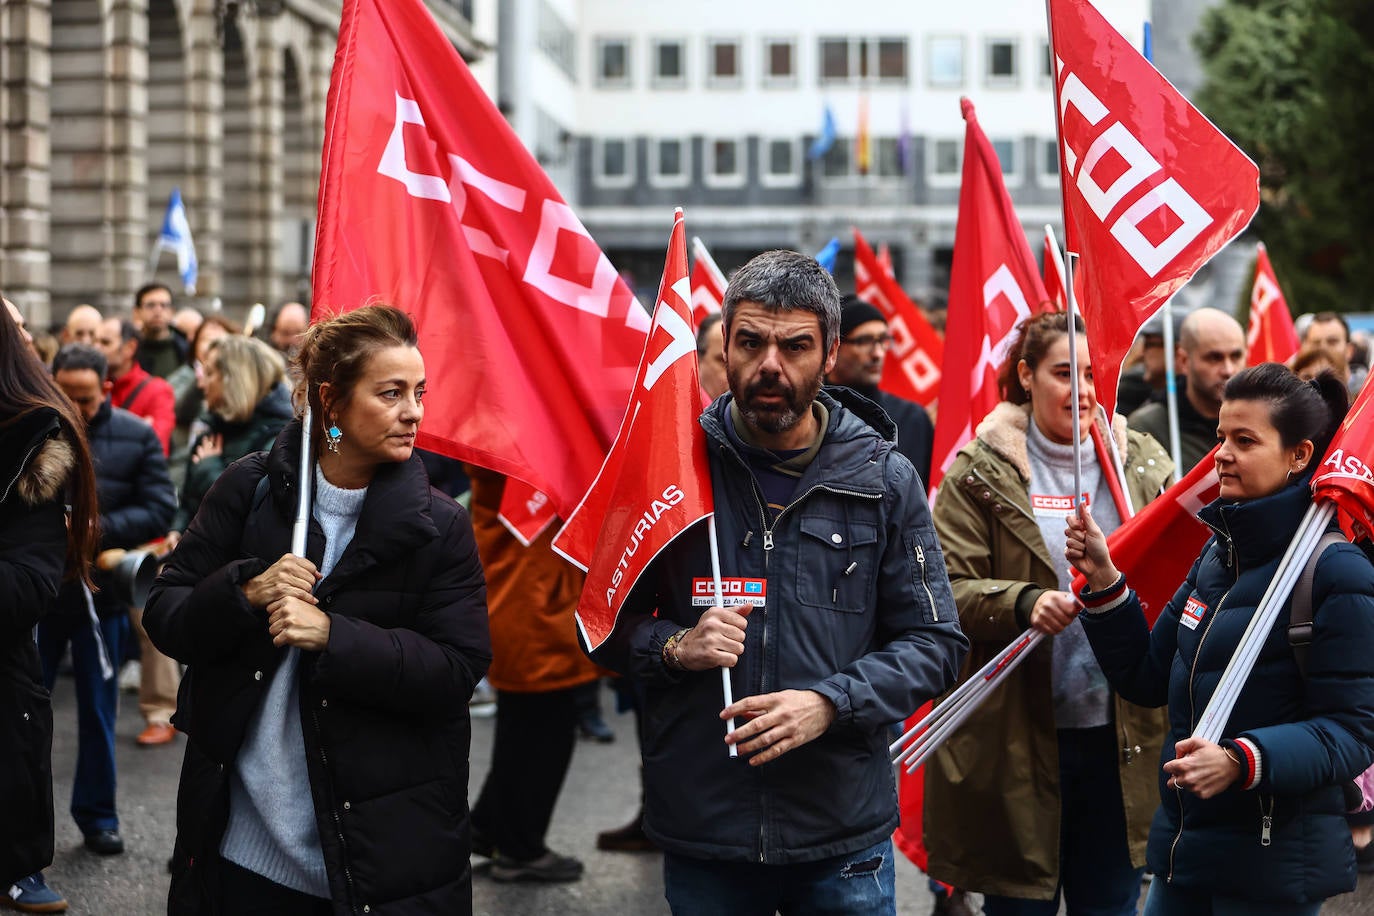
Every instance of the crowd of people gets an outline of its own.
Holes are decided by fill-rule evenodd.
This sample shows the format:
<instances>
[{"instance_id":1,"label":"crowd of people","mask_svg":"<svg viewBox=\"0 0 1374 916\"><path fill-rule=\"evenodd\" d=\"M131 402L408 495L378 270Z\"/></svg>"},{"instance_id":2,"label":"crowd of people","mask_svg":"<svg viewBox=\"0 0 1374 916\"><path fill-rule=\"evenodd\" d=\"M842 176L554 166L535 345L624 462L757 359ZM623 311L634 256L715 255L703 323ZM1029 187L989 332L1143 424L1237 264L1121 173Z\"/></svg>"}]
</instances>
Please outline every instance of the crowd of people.
<instances>
[{"instance_id":1,"label":"crowd of people","mask_svg":"<svg viewBox=\"0 0 1374 916\"><path fill-rule=\"evenodd\" d=\"M552 527L527 544L498 520L505 477L417 452L427 374L415 327L403 309L377 304L313 323L300 303L276 308L257 338L223 317L176 309L168 287L144 286L126 315L76 307L48 342L31 338L13 306L0 330L0 740L18 751L0 758L0 908L59 913L67 904L42 875L53 856L52 717L48 699L69 656L77 702L78 757L69 810L93 855L123 852L115 790L114 720L121 663L138 656L143 746L183 748L169 913L470 913L474 874L498 881L576 882L586 864L547 845L550 822L598 684L611 675L635 718L642 775L632 822L598 835L601 849L661 851L665 897L674 914L895 914L896 777L887 749L900 722L971 677L1027 629L1044 638L924 767L924 838L936 914L1022 914L1122 914L1165 914L1309 914L1356 885L1374 814L1374 571L1364 549L1333 535L1313 563L1305 642L1289 639L1299 595L1280 614L1218 743L1192 734L1310 502L1312 473L1362 380L1349 333L1337 315L1316 315L1292 364L1245 367L1245 333L1225 311L1199 308L1180 320L1172 355L1148 326L1115 417L1098 408L1084 329L1059 312L1020 323L998 376L1001 400L945 470L938 498L928 503L933 431L931 414L878 388L893 335L881 310L840 290L812 257L776 250L756 256L731 276L721 310L698 327L697 353L716 527L692 526L653 559L604 642L590 646L574 615L584 576L552 551ZM1152 627L1106 538L1201 460L1216 463L1222 495L1198 514L1214 535ZM496 690L491 766L469 809L470 702L484 681ZM1171 461L1160 368L1167 357L1177 365L1181 469ZM146 551L161 567L148 595L131 586L128 558ZM696 597L715 574L742 586L722 607Z\"/></svg>"}]
</instances>

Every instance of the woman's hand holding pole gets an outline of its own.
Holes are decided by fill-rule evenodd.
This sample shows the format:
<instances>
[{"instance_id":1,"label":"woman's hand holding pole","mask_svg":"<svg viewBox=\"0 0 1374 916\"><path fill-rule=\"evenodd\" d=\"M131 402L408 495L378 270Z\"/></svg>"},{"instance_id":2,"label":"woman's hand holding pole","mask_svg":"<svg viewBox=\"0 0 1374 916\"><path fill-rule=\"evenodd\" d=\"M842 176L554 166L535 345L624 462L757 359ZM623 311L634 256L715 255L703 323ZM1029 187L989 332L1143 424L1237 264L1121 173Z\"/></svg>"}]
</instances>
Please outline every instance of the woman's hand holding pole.
<instances>
[{"instance_id":1,"label":"woman's hand holding pole","mask_svg":"<svg viewBox=\"0 0 1374 916\"><path fill-rule=\"evenodd\" d=\"M1065 555L1070 564L1085 576L1090 591L1102 591L1109 588L1117 582L1121 575L1112 562L1108 549L1105 536L1094 520L1088 507L1082 505L1079 510L1067 518L1065 536Z\"/></svg>"}]
</instances>

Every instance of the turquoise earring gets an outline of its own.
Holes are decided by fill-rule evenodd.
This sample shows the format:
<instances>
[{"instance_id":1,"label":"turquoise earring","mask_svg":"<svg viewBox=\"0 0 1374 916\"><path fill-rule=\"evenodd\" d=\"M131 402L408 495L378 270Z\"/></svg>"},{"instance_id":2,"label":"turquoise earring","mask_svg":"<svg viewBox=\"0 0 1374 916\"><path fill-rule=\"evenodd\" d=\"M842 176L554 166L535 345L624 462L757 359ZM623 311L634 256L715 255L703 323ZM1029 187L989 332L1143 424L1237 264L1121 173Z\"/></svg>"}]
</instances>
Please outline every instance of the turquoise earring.
<instances>
[{"instance_id":1,"label":"turquoise earring","mask_svg":"<svg viewBox=\"0 0 1374 916\"><path fill-rule=\"evenodd\" d=\"M329 428L325 431L325 444L329 451L335 454L339 454L339 446L343 437L342 432L336 424L331 424Z\"/></svg>"}]
</instances>

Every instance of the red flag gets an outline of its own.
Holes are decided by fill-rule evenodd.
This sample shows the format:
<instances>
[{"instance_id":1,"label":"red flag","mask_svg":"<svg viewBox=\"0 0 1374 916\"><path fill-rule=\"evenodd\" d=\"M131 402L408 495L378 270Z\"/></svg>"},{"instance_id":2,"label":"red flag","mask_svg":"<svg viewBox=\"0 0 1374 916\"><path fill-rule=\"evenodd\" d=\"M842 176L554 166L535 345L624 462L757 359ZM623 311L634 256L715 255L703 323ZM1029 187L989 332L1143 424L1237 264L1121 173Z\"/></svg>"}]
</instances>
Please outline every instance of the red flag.
<instances>
[{"instance_id":1,"label":"red flag","mask_svg":"<svg viewBox=\"0 0 1374 916\"><path fill-rule=\"evenodd\" d=\"M1264 362L1286 363L1299 350L1300 342L1292 320L1291 313L1276 277L1263 243L1258 243L1257 249L1255 275L1251 297L1247 336L1247 365L1257 365Z\"/></svg>"},{"instance_id":2,"label":"red flag","mask_svg":"<svg viewBox=\"0 0 1374 916\"><path fill-rule=\"evenodd\" d=\"M1051 226L1047 224L1044 229L1044 249L1043 258L1044 284L1047 296L1045 311L1065 311L1067 307L1067 290L1066 274L1063 258Z\"/></svg>"},{"instance_id":3,"label":"red flag","mask_svg":"<svg viewBox=\"0 0 1374 916\"><path fill-rule=\"evenodd\" d=\"M854 227L856 291L859 298L876 306L886 315L893 342L879 387L886 392L929 406L939 394L940 369L943 359L943 343L938 333L891 275L883 270L873 250L858 230Z\"/></svg>"},{"instance_id":4,"label":"red flag","mask_svg":"<svg viewBox=\"0 0 1374 916\"><path fill-rule=\"evenodd\" d=\"M884 241L880 245L877 251L877 259L878 263L885 275L895 278L895 273L890 249L888 243Z\"/></svg>"},{"instance_id":5,"label":"red flag","mask_svg":"<svg viewBox=\"0 0 1374 916\"><path fill-rule=\"evenodd\" d=\"M692 237L693 260L690 274L691 290L692 322L695 330L707 316L721 310L727 284L726 278L714 261L706 247L698 237Z\"/></svg>"},{"instance_id":6,"label":"red flag","mask_svg":"<svg viewBox=\"0 0 1374 916\"><path fill-rule=\"evenodd\" d=\"M924 785L924 765L911 774L906 773L904 766L899 774L899 825L893 836L894 845L914 864L924 872L928 866L928 851L924 843L923 817ZM926 702L903 725L904 730L912 728L933 709L933 702Z\"/></svg>"},{"instance_id":7,"label":"red flag","mask_svg":"<svg viewBox=\"0 0 1374 916\"><path fill-rule=\"evenodd\" d=\"M1215 470L1215 448L1184 477L1108 536L1107 543L1114 563L1137 593L1151 627L1182 583L1213 531L1196 517L1198 511L1219 496L1219 480ZM1076 574L1072 587L1075 594L1087 583L1082 574Z\"/></svg>"},{"instance_id":8,"label":"red flag","mask_svg":"<svg viewBox=\"0 0 1374 916\"><path fill-rule=\"evenodd\" d=\"M649 323L649 317L476 81L420 0L346 0L328 99L314 271L315 314L354 309L377 297L406 309L416 320L429 371L430 393L419 445L505 473L527 485L507 487L507 501L522 500L541 489L559 514L571 513L598 470L625 408Z\"/></svg>"},{"instance_id":9,"label":"red flag","mask_svg":"<svg viewBox=\"0 0 1374 916\"><path fill-rule=\"evenodd\" d=\"M1056 64L1055 96L1057 105L1067 250L1082 257L1076 269L1084 274L1081 307L1093 360L1098 400L1111 414L1122 361L1141 326L1208 260L1246 227L1259 205L1258 170L1254 163L1185 99L1138 51L1112 28L1088 0L1049 0L1050 28Z\"/></svg>"},{"instance_id":10,"label":"red flag","mask_svg":"<svg viewBox=\"0 0 1374 916\"><path fill-rule=\"evenodd\" d=\"M682 210L676 212L652 326L635 379L632 397L616 440L590 490L553 542L556 550L588 572L576 615L587 645L595 649L609 635L626 596L651 560L681 532L714 511L704 429L699 425L698 379Z\"/></svg>"},{"instance_id":11,"label":"red flag","mask_svg":"<svg viewBox=\"0 0 1374 916\"><path fill-rule=\"evenodd\" d=\"M1374 470L1374 410L1370 410L1370 402L1374 395L1374 384L1363 387L1335 436L1314 476L1312 484L1315 498L1334 501L1339 509L1342 525L1354 541L1374 538Z\"/></svg>"},{"instance_id":12,"label":"red flag","mask_svg":"<svg viewBox=\"0 0 1374 916\"><path fill-rule=\"evenodd\" d=\"M963 168L951 277L942 379L941 404L935 425L930 487L936 487L960 448L972 438L974 429L1000 400L997 376L1019 323L1031 315L1036 306L1048 298L1038 268L1003 181L1001 167L995 151L978 124L973 104L967 99L960 100L966 125Z\"/></svg>"}]
</instances>

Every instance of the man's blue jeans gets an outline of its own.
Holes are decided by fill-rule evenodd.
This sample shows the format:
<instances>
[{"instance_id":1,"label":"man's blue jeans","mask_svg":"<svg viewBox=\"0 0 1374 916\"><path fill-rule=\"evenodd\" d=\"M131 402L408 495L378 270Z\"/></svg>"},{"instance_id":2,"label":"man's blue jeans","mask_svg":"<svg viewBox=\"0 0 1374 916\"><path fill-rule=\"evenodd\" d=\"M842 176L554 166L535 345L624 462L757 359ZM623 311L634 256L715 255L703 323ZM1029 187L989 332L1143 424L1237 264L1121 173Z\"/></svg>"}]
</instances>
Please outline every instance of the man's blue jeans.
<instances>
[{"instance_id":1,"label":"man's blue jeans","mask_svg":"<svg viewBox=\"0 0 1374 916\"><path fill-rule=\"evenodd\" d=\"M841 856L811 862L780 865L700 860L669 853L664 855L665 895L675 916L769 916L779 912L785 916L895 916L895 872L892 843L889 838L869 848Z\"/></svg>"},{"instance_id":2,"label":"man's blue jeans","mask_svg":"<svg viewBox=\"0 0 1374 916\"><path fill-rule=\"evenodd\" d=\"M71 622L60 614L50 613L39 622L38 641L45 685L51 693L56 681L58 667L66 646L70 643L75 679L78 716L78 752L71 804L72 816L83 834L106 830L118 830L119 823L115 805L116 781L114 736L118 696L117 676L104 679L98 646L90 620L83 618ZM100 629L111 664L118 667L129 631L127 614L100 619Z\"/></svg>"}]
</instances>

